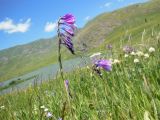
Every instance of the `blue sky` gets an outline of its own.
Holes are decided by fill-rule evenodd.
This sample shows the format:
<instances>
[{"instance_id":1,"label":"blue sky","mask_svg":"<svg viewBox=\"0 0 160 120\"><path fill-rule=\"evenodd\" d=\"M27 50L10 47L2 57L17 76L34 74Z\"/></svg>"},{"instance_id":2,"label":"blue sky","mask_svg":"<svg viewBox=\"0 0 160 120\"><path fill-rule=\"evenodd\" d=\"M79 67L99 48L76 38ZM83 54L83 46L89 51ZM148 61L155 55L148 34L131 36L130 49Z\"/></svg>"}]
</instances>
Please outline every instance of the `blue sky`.
<instances>
[{"instance_id":1,"label":"blue sky","mask_svg":"<svg viewBox=\"0 0 160 120\"><path fill-rule=\"evenodd\" d=\"M146 0L0 0L0 50L15 46L16 45L24 44L42 38L48 38L52 37L56 35L56 20L60 17L58 16L62 16L67 13L72 13L76 18L76 24L78 27L82 27L90 20L99 14L105 12L113 11L113 10L136 3L148 1Z\"/></svg>"}]
</instances>

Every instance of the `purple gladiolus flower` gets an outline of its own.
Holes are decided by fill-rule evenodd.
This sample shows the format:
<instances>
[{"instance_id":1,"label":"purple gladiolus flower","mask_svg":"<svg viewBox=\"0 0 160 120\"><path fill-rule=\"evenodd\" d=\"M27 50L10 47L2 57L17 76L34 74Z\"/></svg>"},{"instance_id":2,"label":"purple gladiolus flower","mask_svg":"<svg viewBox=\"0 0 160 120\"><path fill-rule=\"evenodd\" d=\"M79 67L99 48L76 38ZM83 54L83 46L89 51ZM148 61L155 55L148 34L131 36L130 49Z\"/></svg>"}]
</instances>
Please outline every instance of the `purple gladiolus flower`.
<instances>
[{"instance_id":1,"label":"purple gladiolus flower","mask_svg":"<svg viewBox=\"0 0 160 120\"><path fill-rule=\"evenodd\" d=\"M112 65L111 61L102 59L103 60L99 60L95 62L92 68L94 72L95 71L102 79L102 74L100 68L102 68L106 70L107 71L111 71L112 67Z\"/></svg>"},{"instance_id":2,"label":"purple gladiolus flower","mask_svg":"<svg viewBox=\"0 0 160 120\"><path fill-rule=\"evenodd\" d=\"M61 44L63 44L69 49L72 54L75 54L73 45L72 40L73 35L74 37L74 33L76 29L76 26L74 25L75 21L75 17L71 14L67 14L63 16L62 16L59 21L58 24L58 33L61 40Z\"/></svg>"},{"instance_id":3,"label":"purple gladiolus flower","mask_svg":"<svg viewBox=\"0 0 160 120\"><path fill-rule=\"evenodd\" d=\"M67 80L63 81L65 82L65 86L68 91L69 85L69 81Z\"/></svg>"},{"instance_id":4,"label":"purple gladiolus flower","mask_svg":"<svg viewBox=\"0 0 160 120\"><path fill-rule=\"evenodd\" d=\"M70 97L72 98L72 97L69 87L69 82L70 81L66 80L64 82L66 90Z\"/></svg>"},{"instance_id":5,"label":"purple gladiolus flower","mask_svg":"<svg viewBox=\"0 0 160 120\"><path fill-rule=\"evenodd\" d=\"M112 67L112 65L111 61L107 60L99 60L94 64L98 67L100 67L106 70L107 71L111 71Z\"/></svg>"}]
</instances>

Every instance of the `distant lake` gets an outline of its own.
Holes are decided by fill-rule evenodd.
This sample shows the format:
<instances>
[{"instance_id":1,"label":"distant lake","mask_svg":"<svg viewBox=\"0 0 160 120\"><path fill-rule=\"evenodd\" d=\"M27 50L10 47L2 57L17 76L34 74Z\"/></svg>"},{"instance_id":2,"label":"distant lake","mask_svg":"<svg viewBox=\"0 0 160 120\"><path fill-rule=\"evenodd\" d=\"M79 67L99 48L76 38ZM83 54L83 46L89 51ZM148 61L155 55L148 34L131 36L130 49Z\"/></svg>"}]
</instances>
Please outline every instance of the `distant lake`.
<instances>
[{"instance_id":1,"label":"distant lake","mask_svg":"<svg viewBox=\"0 0 160 120\"><path fill-rule=\"evenodd\" d=\"M0 91L0 95L7 93L13 92L13 91L27 88L28 87L34 85L35 81L38 84L42 83L44 81L51 80L49 79L54 79L59 70L59 65L57 62L56 64L52 64L48 66L44 67L29 73L23 75L15 78L10 79L0 83L1 85L1 87L8 85L12 82L19 80L27 79L26 80L26 81L20 83L15 85L13 85L10 87ZM69 60L63 62L63 67L64 71L70 71L79 67L82 67L89 63L89 58L85 57L86 58L82 58L78 57L79 58L76 58ZM33 77L34 76L36 77Z\"/></svg>"}]
</instances>

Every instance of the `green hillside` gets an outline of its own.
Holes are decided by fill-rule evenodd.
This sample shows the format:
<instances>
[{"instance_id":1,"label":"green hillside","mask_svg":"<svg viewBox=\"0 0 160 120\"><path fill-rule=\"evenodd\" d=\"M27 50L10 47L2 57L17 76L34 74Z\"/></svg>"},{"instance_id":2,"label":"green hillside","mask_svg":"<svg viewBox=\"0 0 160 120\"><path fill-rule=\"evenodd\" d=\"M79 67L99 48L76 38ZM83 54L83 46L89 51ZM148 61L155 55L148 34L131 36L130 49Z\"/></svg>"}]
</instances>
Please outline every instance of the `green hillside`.
<instances>
[{"instance_id":1,"label":"green hillside","mask_svg":"<svg viewBox=\"0 0 160 120\"><path fill-rule=\"evenodd\" d=\"M125 44L131 34L131 41L133 41L136 43L141 36L144 29L148 32L149 32L153 29L158 29L160 26L160 5L159 7L160 1L156 0L158 1L151 1L146 3L138 4L130 6L114 11L110 13L104 13L91 20L76 37L78 44L77 44L80 49L85 50L83 49L89 50L93 48L94 51L96 47L107 45L107 43L110 43L119 44L120 39L121 41L122 39Z\"/></svg>"},{"instance_id":2,"label":"green hillside","mask_svg":"<svg viewBox=\"0 0 160 120\"><path fill-rule=\"evenodd\" d=\"M47 64L52 63L52 61L56 58L56 54L53 54L54 52L57 48L55 43L54 42L55 37L54 39L50 39L40 40L30 43L31 44L22 45L7 49L0 52L0 77L0 81L8 79L14 76L21 75L32 70L34 70L41 67L46 65Z\"/></svg>"},{"instance_id":3,"label":"green hillside","mask_svg":"<svg viewBox=\"0 0 160 120\"><path fill-rule=\"evenodd\" d=\"M159 7L160 1L151 1L146 3L133 5L128 7L117 10L110 13L104 13L94 18L94 19L87 23L85 27L78 31L74 39L75 48L78 56L80 54L87 55L92 52L102 50L100 51L105 51L106 45L109 44L114 44L114 47L117 48L117 45L121 45L121 47L126 44L134 43L138 44L141 40L142 33L145 28L144 42L149 41L145 39L156 31L160 28L160 5ZM1 81L20 75L47 65L53 63L57 62L57 42L56 38L40 40L38 40L32 43L24 45L14 47L0 52L0 81ZM63 59L68 59L73 57L64 47L63 52ZM152 39L151 37L147 39Z\"/></svg>"}]
</instances>

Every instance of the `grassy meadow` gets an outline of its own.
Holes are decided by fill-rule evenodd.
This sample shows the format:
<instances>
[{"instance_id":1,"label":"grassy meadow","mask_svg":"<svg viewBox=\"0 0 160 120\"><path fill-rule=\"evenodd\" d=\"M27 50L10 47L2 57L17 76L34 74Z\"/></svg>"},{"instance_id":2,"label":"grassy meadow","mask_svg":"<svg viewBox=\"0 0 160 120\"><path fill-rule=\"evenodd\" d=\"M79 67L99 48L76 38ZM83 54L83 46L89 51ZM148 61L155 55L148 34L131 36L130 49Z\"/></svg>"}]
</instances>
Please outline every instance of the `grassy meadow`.
<instances>
[{"instance_id":1,"label":"grassy meadow","mask_svg":"<svg viewBox=\"0 0 160 120\"><path fill-rule=\"evenodd\" d=\"M108 72L102 70L102 78L97 75L92 69L91 65L87 65L86 67L77 69L69 73L65 73L64 76L66 80L69 80L69 89L71 96L68 94L68 90L64 87L64 82L58 74L55 80L50 80L44 83L39 86L35 84L34 87L31 87L26 90L14 92L6 95L0 96L0 120L45 120L49 119L54 120L61 120L64 116L64 119L69 120L131 120L129 119L138 120L160 120L160 53L160 31L156 31L154 35L150 34L148 38L152 41L140 46L134 46L135 50L134 55L133 53L125 54L122 49L120 44L119 48L112 51L105 49L103 51L102 57L113 61L112 67L112 71ZM156 50L150 51L152 46ZM140 50L142 53L138 54ZM141 42L142 38L139 38Z\"/></svg>"}]
</instances>

